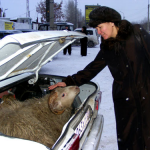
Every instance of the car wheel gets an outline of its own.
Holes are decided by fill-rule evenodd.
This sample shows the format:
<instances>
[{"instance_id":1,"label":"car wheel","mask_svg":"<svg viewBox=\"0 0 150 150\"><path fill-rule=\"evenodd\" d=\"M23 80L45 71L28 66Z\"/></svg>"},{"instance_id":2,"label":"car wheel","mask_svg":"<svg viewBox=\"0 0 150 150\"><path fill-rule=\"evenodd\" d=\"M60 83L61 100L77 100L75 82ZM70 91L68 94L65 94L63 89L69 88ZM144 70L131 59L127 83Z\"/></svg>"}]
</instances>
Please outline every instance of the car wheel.
<instances>
[{"instance_id":1,"label":"car wheel","mask_svg":"<svg viewBox=\"0 0 150 150\"><path fill-rule=\"evenodd\" d=\"M90 48L94 47L94 42L93 41L89 41L87 44L88 47Z\"/></svg>"}]
</instances>

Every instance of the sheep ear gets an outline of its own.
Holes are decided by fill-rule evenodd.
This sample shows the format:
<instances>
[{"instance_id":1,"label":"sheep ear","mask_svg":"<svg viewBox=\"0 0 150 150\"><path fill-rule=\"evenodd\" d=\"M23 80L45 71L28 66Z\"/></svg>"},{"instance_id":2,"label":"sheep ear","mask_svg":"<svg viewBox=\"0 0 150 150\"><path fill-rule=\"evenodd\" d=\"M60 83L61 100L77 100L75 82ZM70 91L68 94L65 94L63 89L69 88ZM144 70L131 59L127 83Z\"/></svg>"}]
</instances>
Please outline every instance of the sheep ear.
<instances>
[{"instance_id":1,"label":"sheep ear","mask_svg":"<svg viewBox=\"0 0 150 150\"><path fill-rule=\"evenodd\" d=\"M54 102L58 96L57 94L58 93L54 91L54 92L51 93L49 97L48 103L50 104L54 103Z\"/></svg>"},{"instance_id":2,"label":"sheep ear","mask_svg":"<svg viewBox=\"0 0 150 150\"><path fill-rule=\"evenodd\" d=\"M49 104L50 109L53 113L59 115L57 114L62 114L64 112L64 108L63 110L58 110L57 107L59 104L60 103L56 101L56 100L58 96L57 92L53 92L52 95L51 93L48 101L48 106Z\"/></svg>"},{"instance_id":3,"label":"sheep ear","mask_svg":"<svg viewBox=\"0 0 150 150\"><path fill-rule=\"evenodd\" d=\"M53 110L57 108L58 104L58 102L56 100L58 96L57 92L54 92L51 94L50 95L48 102L50 109Z\"/></svg>"}]
</instances>

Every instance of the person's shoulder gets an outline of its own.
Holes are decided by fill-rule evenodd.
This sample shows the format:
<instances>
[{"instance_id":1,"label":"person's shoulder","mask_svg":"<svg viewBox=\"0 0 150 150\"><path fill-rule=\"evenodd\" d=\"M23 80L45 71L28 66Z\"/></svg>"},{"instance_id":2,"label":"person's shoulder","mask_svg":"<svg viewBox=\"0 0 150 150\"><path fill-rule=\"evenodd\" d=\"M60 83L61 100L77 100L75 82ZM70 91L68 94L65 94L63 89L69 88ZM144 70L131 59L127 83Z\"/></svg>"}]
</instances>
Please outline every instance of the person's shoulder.
<instances>
[{"instance_id":1,"label":"person's shoulder","mask_svg":"<svg viewBox=\"0 0 150 150\"><path fill-rule=\"evenodd\" d=\"M145 30L140 24L133 24L133 28L135 32L137 32L141 33L142 31L146 31Z\"/></svg>"},{"instance_id":2,"label":"person's shoulder","mask_svg":"<svg viewBox=\"0 0 150 150\"><path fill-rule=\"evenodd\" d=\"M133 24L133 28L138 29L142 28L143 27L139 24Z\"/></svg>"}]
</instances>

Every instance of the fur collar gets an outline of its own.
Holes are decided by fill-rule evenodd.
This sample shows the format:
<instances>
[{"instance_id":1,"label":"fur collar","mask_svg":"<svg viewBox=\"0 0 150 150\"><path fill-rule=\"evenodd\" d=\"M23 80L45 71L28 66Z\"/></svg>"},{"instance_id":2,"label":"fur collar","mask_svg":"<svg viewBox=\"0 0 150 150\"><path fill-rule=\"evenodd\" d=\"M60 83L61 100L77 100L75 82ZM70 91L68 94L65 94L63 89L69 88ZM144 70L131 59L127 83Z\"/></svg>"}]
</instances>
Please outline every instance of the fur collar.
<instances>
[{"instance_id":1,"label":"fur collar","mask_svg":"<svg viewBox=\"0 0 150 150\"><path fill-rule=\"evenodd\" d=\"M128 38L133 32L133 25L129 22L126 20L122 20L120 24L118 33L116 37L117 38L110 38L106 40L105 41L102 37L101 40L102 38L102 43L105 43L103 44L107 43L108 45L108 42L113 41L113 42L116 41L123 41L127 39L128 39Z\"/></svg>"},{"instance_id":2,"label":"fur collar","mask_svg":"<svg viewBox=\"0 0 150 150\"><path fill-rule=\"evenodd\" d=\"M112 50L110 49L115 48L115 51L119 51L121 45L121 48L125 42L123 42L129 38L129 37L133 32L133 25L129 22L126 20L122 20L119 27L118 33L116 37L117 38L110 38L106 40L105 41L102 37L101 39L102 43L101 41L101 48L104 47L106 47L103 49L107 49Z\"/></svg>"}]
</instances>

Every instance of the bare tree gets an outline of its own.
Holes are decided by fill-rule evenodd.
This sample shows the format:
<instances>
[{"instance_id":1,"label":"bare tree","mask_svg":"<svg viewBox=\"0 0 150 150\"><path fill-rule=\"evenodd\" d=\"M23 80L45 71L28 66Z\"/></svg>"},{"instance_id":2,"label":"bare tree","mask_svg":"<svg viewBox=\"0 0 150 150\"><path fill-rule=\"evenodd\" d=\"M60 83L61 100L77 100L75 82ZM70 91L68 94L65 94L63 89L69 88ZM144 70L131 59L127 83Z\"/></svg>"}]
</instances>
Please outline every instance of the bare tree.
<instances>
[{"instance_id":1,"label":"bare tree","mask_svg":"<svg viewBox=\"0 0 150 150\"><path fill-rule=\"evenodd\" d=\"M60 4L56 3L54 3L54 9L55 17L55 21L61 21L64 17L64 15L62 11L62 6L63 2L61 0Z\"/></svg>"},{"instance_id":2,"label":"bare tree","mask_svg":"<svg viewBox=\"0 0 150 150\"><path fill-rule=\"evenodd\" d=\"M81 9L80 11L77 7L76 9L76 6L74 0L68 0L68 1L65 5L64 12L65 16L65 20L68 22L70 22L74 24L75 28L78 27L80 27L84 25L85 24L85 20L83 16L82 15ZM74 17L78 16L77 17L77 18Z\"/></svg>"},{"instance_id":3,"label":"bare tree","mask_svg":"<svg viewBox=\"0 0 150 150\"><path fill-rule=\"evenodd\" d=\"M63 17L64 19L64 16L62 10L62 6L63 2L62 1L59 3L54 3L54 15L55 21L60 21ZM42 1L39 1L41 2L37 4L36 11L41 14L41 22L46 22L46 0Z\"/></svg>"},{"instance_id":4,"label":"bare tree","mask_svg":"<svg viewBox=\"0 0 150 150\"><path fill-rule=\"evenodd\" d=\"M78 27L86 26L85 25L85 18L82 14L81 8L79 11L78 9L78 18L77 16L78 20L77 18L78 22Z\"/></svg>"},{"instance_id":5,"label":"bare tree","mask_svg":"<svg viewBox=\"0 0 150 150\"><path fill-rule=\"evenodd\" d=\"M66 21L70 22L74 24L75 24L75 4L73 0L67 0L69 1L65 4L66 8L65 6L64 10L65 14L64 12L65 16Z\"/></svg>"}]
</instances>

